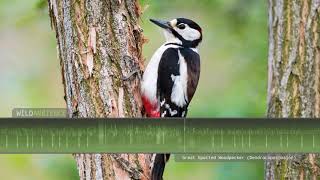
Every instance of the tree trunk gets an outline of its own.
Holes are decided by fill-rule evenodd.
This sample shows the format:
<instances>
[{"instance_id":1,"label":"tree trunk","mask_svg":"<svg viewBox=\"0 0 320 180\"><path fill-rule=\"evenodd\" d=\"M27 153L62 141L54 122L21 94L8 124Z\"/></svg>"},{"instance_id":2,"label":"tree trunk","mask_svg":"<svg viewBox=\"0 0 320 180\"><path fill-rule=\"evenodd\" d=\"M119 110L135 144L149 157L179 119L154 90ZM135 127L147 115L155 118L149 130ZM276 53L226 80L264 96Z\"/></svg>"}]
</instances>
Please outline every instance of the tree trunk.
<instances>
[{"instance_id":1,"label":"tree trunk","mask_svg":"<svg viewBox=\"0 0 320 180\"><path fill-rule=\"evenodd\" d=\"M140 73L143 68L142 50L143 38L138 22L140 13L140 8L137 0L49 0L49 12L51 19L52 26L56 33L59 57L62 70L62 77L69 117L141 117L140 80ZM151 156L144 154L76 154L75 157L79 172L80 179L149 179L150 173L149 167Z\"/></svg>"},{"instance_id":2,"label":"tree trunk","mask_svg":"<svg viewBox=\"0 0 320 180\"><path fill-rule=\"evenodd\" d=\"M320 28L320 0L269 0L269 54L268 62L269 66L268 99L268 117L298 117L319 118L320 110L320 42L319 38ZM266 162L266 179L318 179L320 171L318 166L319 156L314 154L305 154L300 156L298 161L283 160Z\"/></svg>"}]
</instances>

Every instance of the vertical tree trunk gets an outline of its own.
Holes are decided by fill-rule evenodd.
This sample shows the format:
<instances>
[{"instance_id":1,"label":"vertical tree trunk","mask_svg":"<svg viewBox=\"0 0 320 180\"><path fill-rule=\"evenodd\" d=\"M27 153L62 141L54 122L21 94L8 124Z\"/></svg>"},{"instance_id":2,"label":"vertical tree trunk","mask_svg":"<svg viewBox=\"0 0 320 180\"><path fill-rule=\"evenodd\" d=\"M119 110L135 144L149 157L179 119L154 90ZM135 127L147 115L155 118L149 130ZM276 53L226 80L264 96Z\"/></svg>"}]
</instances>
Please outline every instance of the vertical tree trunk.
<instances>
[{"instance_id":1,"label":"vertical tree trunk","mask_svg":"<svg viewBox=\"0 0 320 180\"><path fill-rule=\"evenodd\" d=\"M268 105L268 117L300 117L319 118L320 108L320 42L319 38L320 28L320 0L269 0L269 60ZM305 154L300 156L300 161L270 161L266 162L266 179L318 179L320 174L319 163L319 156L314 154Z\"/></svg>"},{"instance_id":2,"label":"vertical tree trunk","mask_svg":"<svg viewBox=\"0 0 320 180\"><path fill-rule=\"evenodd\" d=\"M139 5L137 0L49 0L49 12L51 19L52 26L56 32L57 44L62 72L63 82L68 113L70 117L141 117L140 82L139 72L143 67L143 62L141 52L143 41L141 30L138 23L140 12ZM150 160L150 155L140 154L76 154L75 157L77 163L80 179L149 179L150 172L149 168Z\"/></svg>"}]
</instances>

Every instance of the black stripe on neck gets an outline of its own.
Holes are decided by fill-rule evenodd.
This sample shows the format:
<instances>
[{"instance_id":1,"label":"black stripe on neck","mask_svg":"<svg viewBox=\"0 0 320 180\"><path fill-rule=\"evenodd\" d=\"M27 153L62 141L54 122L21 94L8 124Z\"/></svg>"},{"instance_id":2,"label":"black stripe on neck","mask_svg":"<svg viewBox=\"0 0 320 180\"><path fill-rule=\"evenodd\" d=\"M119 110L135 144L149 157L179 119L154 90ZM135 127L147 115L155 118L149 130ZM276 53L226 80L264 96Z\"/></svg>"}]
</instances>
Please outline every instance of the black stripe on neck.
<instances>
[{"instance_id":1,"label":"black stripe on neck","mask_svg":"<svg viewBox=\"0 0 320 180\"><path fill-rule=\"evenodd\" d=\"M176 43L166 43L165 46L170 45L176 45L181 47L185 47L183 45Z\"/></svg>"}]
</instances>

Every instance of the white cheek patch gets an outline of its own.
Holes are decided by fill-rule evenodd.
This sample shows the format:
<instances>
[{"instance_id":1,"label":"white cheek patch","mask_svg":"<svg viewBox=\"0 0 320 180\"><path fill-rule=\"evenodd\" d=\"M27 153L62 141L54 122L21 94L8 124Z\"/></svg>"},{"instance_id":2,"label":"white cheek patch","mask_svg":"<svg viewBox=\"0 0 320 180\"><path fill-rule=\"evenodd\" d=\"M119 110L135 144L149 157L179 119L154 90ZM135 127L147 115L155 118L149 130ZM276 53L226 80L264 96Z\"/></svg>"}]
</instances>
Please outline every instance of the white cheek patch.
<instances>
[{"instance_id":1,"label":"white cheek patch","mask_svg":"<svg viewBox=\"0 0 320 180\"><path fill-rule=\"evenodd\" d=\"M185 25L185 29L173 28L186 40L191 41L199 39L201 35L199 31L195 29L191 28L186 24Z\"/></svg>"}]
</instances>

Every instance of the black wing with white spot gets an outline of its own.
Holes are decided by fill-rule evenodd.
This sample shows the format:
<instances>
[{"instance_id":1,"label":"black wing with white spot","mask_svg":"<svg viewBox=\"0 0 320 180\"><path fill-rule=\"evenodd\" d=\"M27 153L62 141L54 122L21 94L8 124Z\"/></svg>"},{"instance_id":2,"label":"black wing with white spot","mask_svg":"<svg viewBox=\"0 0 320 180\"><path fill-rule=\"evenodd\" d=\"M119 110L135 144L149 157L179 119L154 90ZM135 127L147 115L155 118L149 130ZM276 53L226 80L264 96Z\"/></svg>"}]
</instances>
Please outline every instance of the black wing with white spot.
<instances>
[{"instance_id":1,"label":"black wing with white spot","mask_svg":"<svg viewBox=\"0 0 320 180\"><path fill-rule=\"evenodd\" d=\"M163 54L159 63L157 88L158 92L158 96L160 101L160 113L161 117L185 117L187 113L187 108L190 101L187 101L192 98L194 92L189 94L188 86L188 77L187 73L189 72L187 59L190 58L184 58L183 48L168 48ZM185 82L181 82L184 80L182 77L186 77ZM174 85L179 86L174 89ZM172 94L174 90L176 94ZM193 94L189 98L189 95ZM183 66L184 65L182 68L179 66ZM185 68L185 70L182 69Z\"/></svg>"}]
</instances>

